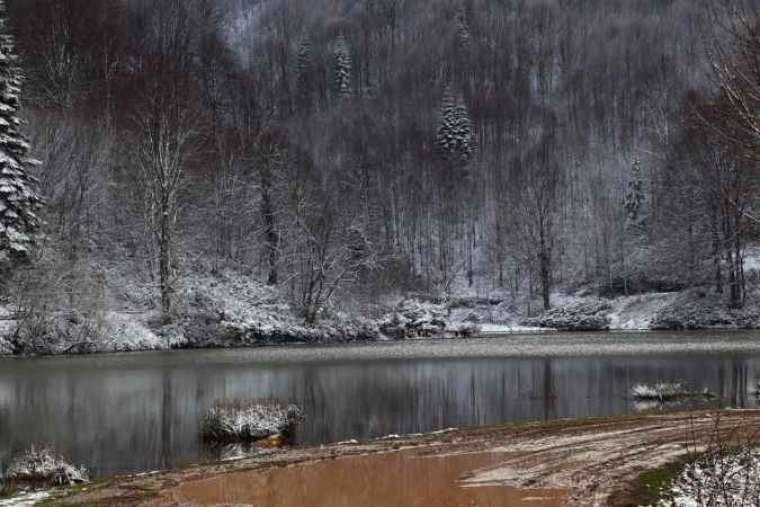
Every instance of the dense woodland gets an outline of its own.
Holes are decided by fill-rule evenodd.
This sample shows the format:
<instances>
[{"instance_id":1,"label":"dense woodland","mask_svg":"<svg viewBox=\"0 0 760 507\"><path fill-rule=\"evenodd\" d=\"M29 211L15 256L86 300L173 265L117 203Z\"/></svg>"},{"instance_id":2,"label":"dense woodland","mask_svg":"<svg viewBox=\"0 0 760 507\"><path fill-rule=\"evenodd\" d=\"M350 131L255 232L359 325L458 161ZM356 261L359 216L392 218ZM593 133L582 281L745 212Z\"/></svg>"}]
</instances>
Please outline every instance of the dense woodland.
<instances>
[{"instance_id":1,"label":"dense woodland","mask_svg":"<svg viewBox=\"0 0 760 507\"><path fill-rule=\"evenodd\" d=\"M585 290L608 296L700 286L726 295L727 305L742 306L748 293L743 258L756 233L757 167L760 150L760 35L752 6L724 6L684 0L7 0L7 23L24 76L21 114L35 160L26 170L38 178L42 223L30 225L37 246L7 256L2 291L18 305L87 308L110 304L106 295L125 276L153 292L166 322L182 311L181 288L187 273L230 270L279 288L312 324L328 304L344 300L374 301L398 293L509 295L549 309L555 291Z\"/></svg>"}]
</instances>

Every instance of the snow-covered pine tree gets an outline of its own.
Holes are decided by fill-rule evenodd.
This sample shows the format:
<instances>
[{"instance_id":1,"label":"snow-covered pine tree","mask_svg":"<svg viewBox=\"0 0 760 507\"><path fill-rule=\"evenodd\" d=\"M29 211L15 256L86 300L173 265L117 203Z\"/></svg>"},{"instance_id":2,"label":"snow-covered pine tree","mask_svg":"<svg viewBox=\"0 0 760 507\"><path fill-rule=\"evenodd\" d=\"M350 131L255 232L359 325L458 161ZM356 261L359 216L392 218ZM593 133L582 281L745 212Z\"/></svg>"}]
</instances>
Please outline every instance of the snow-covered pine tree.
<instances>
[{"instance_id":1,"label":"snow-covered pine tree","mask_svg":"<svg viewBox=\"0 0 760 507\"><path fill-rule=\"evenodd\" d=\"M40 223L37 213L42 204L42 200L37 192L38 182L28 171L40 162L28 158L30 148L29 143L21 131L22 122L18 116L20 105L19 96L23 79L22 71L18 65L14 47L14 40L7 27L5 1L0 0L0 264L10 259L26 258L35 242Z\"/></svg>"},{"instance_id":2,"label":"snow-covered pine tree","mask_svg":"<svg viewBox=\"0 0 760 507\"><path fill-rule=\"evenodd\" d=\"M473 153L473 131L468 109L462 98L456 98L450 87L447 87L442 103L439 119L439 123L436 138L436 148L443 158L452 163L456 163L465 166L469 163Z\"/></svg>"},{"instance_id":3,"label":"snow-covered pine tree","mask_svg":"<svg viewBox=\"0 0 760 507\"><path fill-rule=\"evenodd\" d=\"M352 86L352 66L350 53L347 42L343 34L340 34L336 40L334 47L334 85L337 96L342 99L350 97L353 93Z\"/></svg>"},{"instance_id":4,"label":"snow-covered pine tree","mask_svg":"<svg viewBox=\"0 0 760 507\"><path fill-rule=\"evenodd\" d=\"M624 200L624 206L626 213L626 226L636 228L642 226L645 219L644 207L645 201L644 184L640 160L635 160L630 173Z\"/></svg>"}]
</instances>

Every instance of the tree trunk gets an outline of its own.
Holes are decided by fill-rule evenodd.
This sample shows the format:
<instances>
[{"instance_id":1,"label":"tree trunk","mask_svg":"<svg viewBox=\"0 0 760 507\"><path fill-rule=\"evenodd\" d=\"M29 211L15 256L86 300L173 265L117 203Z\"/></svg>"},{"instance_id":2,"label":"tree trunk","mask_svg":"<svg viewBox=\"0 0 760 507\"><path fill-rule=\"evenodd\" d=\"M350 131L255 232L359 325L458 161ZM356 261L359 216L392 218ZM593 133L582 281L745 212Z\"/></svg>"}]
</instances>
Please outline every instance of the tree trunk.
<instances>
[{"instance_id":1,"label":"tree trunk","mask_svg":"<svg viewBox=\"0 0 760 507\"><path fill-rule=\"evenodd\" d=\"M173 274L172 271L173 258L172 245L172 237L171 216L168 204L164 204L160 219L161 223L160 227L159 252L159 269L161 300L162 314L165 323L171 322L172 317Z\"/></svg>"},{"instance_id":2,"label":"tree trunk","mask_svg":"<svg viewBox=\"0 0 760 507\"><path fill-rule=\"evenodd\" d=\"M735 205L734 232L734 256L735 268L737 276L736 285L736 298L735 300L736 308L743 308L745 300L746 286L745 282L741 236L740 228L741 214Z\"/></svg>"},{"instance_id":3,"label":"tree trunk","mask_svg":"<svg viewBox=\"0 0 760 507\"><path fill-rule=\"evenodd\" d=\"M728 271L728 278L730 289L730 297L729 306L732 308L741 308L743 305L743 297L742 280L743 276L740 257L741 249L737 225L730 213L727 211L724 218L724 231L725 255Z\"/></svg>"},{"instance_id":4,"label":"tree trunk","mask_svg":"<svg viewBox=\"0 0 760 507\"><path fill-rule=\"evenodd\" d=\"M717 294L723 294L723 280L721 260L721 243L718 225L718 209L716 205L713 209L713 214L711 223L712 233L713 261L715 272L715 288Z\"/></svg>"},{"instance_id":5,"label":"tree trunk","mask_svg":"<svg viewBox=\"0 0 760 507\"><path fill-rule=\"evenodd\" d=\"M542 292L544 309L547 310L551 309L551 303L550 298L551 286L550 261L546 253L542 253L541 258L540 272L542 287Z\"/></svg>"},{"instance_id":6,"label":"tree trunk","mask_svg":"<svg viewBox=\"0 0 760 507\"><path fill-rule=\"evenodd\" d=\"M265 236L268 270L267 284L271 286L276 286L279 280L278 271L278 257L280 237L277 228L276 218L274 208L272 201L271 188L272 187L271 176L267 169L262 172L262 198L261 209L265 228L264 232Z\"/></svg>"},{"instance_id":7,"label":"tree trunk","mask_svg":"<svg viewBox=\"0 0 760 507\"><path fill-rule=\"evenodd\" d=\"M542 288L542 292L544 309L547 310L551 309L550 292L551 294L551 257L549 247L546 238L546 233L543 226L540 231L540 244L539 267Z\"/></svg>"}]
</instances>

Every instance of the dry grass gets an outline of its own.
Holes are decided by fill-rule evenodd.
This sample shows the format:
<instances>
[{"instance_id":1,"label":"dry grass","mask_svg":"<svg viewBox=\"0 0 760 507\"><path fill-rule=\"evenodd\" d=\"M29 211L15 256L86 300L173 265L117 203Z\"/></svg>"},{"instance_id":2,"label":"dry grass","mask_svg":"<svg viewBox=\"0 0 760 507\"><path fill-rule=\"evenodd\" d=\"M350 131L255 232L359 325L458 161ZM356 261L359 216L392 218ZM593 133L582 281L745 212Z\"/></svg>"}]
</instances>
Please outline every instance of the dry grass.
<instances>
[{"instance_id":1,"label":"dry grass","mask_svg":"<svg viewBox=\"0 0 760 507\"><path fill-rule=\"evenodd\" d=\"M294 405L287 405L276 398L255 399L235 398L216 402L213 407L204 414L201 427L202 437L208 442L220 443L241 442L254 442L274 435L291 436L298 423L302 421L303 417L301 409Z\"/></svg>"}]
</instances>

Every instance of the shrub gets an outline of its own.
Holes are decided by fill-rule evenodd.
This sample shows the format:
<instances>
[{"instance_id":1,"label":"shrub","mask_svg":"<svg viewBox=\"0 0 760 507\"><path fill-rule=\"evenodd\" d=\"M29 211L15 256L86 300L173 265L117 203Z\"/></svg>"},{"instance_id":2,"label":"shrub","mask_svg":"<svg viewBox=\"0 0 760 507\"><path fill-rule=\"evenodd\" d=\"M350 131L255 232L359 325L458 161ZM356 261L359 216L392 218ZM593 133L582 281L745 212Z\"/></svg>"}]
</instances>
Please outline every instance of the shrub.
<instances>
[{"instance_id":1,"label":"shrub","mask_svg":"<svg viewBox=\"0 0 760 507\"><path fill-rule=\"evenodd\" d=\"M10 491L34 488L44 488L66 486L87 482L89 478L87 470L83 467L76 467L68 463L59 455L50 449L45 448L39 449L33 447L12 460L5 474L5 490Z\"/></svg>"},{"instance_id":2,"label":"shrub","mask_svg":"<svg viewBox=\"0 0 760 507\"><path fill-rule=\"evenodd\" d=\"M287 438L292 435L298 423L303 420L303 414L300 408L293 404L285 406L275 399L235 399L218 402L204 414L201 429L203 439L210 442L224 443L235 442L253 442L275 435L281 435Z\"/></svg>"}]
</instances>

